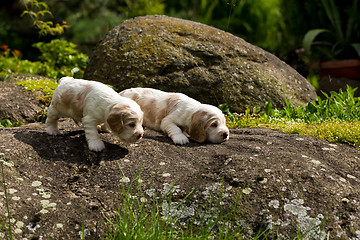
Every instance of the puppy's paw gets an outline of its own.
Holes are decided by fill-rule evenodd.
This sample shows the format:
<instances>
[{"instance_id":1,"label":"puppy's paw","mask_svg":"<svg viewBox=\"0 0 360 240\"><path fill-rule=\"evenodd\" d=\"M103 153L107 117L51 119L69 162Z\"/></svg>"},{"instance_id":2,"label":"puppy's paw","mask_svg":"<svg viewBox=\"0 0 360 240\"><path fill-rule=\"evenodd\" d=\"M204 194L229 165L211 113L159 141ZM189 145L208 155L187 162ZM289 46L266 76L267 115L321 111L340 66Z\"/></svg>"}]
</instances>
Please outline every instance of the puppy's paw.
<instances>
[{"instance_id":1,"label":"puppy's paw","mask_svg":"<svg viewBox=\"0 0 360 240\"><path fill-rule=\"evenodd\" d=\"M47 127L46 131L48 135L55 135L59 134L59 132L58 128L49 126L50 127Z\"/></svg>"},{"instance_id":2,"label":"puppy's paw","mask_svg":"<svg viewBox=\"0 0 360 240\"><path fill-rule=\"evenodd\" d=\"M106 128L105 124L100 124L102 125L97 125L97 131L100 132L111 132Z\"/></svg>"},{"instance_id":3,"label":"puppy's paw","mask_svg":"<svg viewBox=\"0 0 360 240\"><path fill-rule=\"evenodd\" d=\"M104 143L100 140L92 140L88 141L88 146L91 151L94 151L99 152L103 150L104 148L105 150L105 146Z\"/></svg>"},{"instance_id":4,"label":"puppy's paw","mask_svg":"<svg viewBox=\"0 0 360 240\"><path fill-rule=\"evenodd\" d=\"M177 134L179 135L175 135L171 137L174 143L176 144L183 145L189 143L189 139L184 135L182 134Z\"/></svg>"}]
</instances>

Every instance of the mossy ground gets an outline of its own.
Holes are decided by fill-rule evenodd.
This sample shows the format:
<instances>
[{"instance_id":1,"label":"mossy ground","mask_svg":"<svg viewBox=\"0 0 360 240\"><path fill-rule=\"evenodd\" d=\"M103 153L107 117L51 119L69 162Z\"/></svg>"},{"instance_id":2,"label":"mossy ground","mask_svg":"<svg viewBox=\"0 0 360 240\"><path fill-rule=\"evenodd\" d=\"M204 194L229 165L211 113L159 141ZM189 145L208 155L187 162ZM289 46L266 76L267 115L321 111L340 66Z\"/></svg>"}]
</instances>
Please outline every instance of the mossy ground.
<instances>
[{"instance_id":1,"label":"mossy ground","mask_svg":"<svg viewBox=\"0 0 360 240\"><path fill-rule=\"evenodd\" d=\"M19 81L15 84L25 87L26 92L27 91L31 91L32 92L39 91L43 94L36 99L38 100L44 104L45 106L49 106L52 98L52 95L58 84L56 81L54 81L47 79L26 79L24 80Z\"/></svg>"}]
</instances>

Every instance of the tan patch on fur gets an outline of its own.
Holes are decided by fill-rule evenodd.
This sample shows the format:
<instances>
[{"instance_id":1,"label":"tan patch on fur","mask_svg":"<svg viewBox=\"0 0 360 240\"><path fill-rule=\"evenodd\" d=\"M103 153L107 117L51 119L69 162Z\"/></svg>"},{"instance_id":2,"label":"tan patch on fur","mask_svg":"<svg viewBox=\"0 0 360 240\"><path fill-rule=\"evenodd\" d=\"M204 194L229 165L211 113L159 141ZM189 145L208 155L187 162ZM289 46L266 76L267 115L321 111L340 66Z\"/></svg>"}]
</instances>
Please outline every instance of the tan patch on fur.
<instances>
[{"instance_id":1,"label":"tan patch on fur","mask_svg":"<svg viewBox=\"0 0 360 240\"><path fill-rule=\"evenodd\" d=\"M78 107L79 109L83 109L83 108L85 104L85 99L89 93L93 88L91 85L86 85L82 91L77 94L76 99L78 102Z\"/></svg>"},{"instance_id":2,"label":"tan patch on fur","mask_svg":"<svg viewBox=\"0 0 360 240\"><path fill-rule=\"evenodd\" d=\"M161 110L157 116L156 117L156 121L161 122L163 118L164 118L167 116L176 109L179 102L179 97L175 94L171 94L173 95L169 95L169 96L166 100L165 108Z\"/></svg>"},{"instance_id":3,"label":"tan patch on fur","mask_svg":"<svg viewBox=\"0 0 360 240\"><path fill-rule=\"evenodd\" d=\"M140 94L136 93L134 93L132 97L130 98L136 102L140 101L141 97Z\"/></svg>"},{"instance_id":4,"label":"tan patch on fur","mask_svg":"<svg viewBox=\"0 0 360 240\"><path fill-rule=\"evenodd\" d=\"M121 107L116 105L113 106L112 106L110 110L107 118L107 122L112 131L119 134L120 133L122 132L124 124L125 118L130 109L130 108L128 105L122 106Z\"/></svg>"},{"instance_id":5,"label":"tan patch on fur","mask_svg":"<svg viewBox=\"0 0 360 240\"><path fill-rule=\"evenodd\" d=\"M69 89L67 90L62 93L60 98L62 103L67 107L70 108L71 103L72 104L74 96L74 91L71 89Z\"/></svg>"},{"instance_id":6,"label":"tan patch on fur","mask_svg":"<svg viewBox=\"0 0 360 240\"><path fill-rule=\"evenodd\" d=\"M149 89L146 89L141 92L141 94L137 93L134 93L131 98L133 100L139 104L144 114L144 119L145 119L150 123L157 125L161 123L162 119L164 118L176 109L179 102L179 96L175 94L171 94L166 100L165 107L161 109L158 109L159 105L158 107L157 100L154 98L150 98L150 99L146 101L142 96L143 95L151 94L153 90Z\"/></svg>"},{"instance_id":7,"label":"tan patch on fur","mask_svg":"<svg viewBox=\"0 0 360 240\"><path fill-rule=\"evenodd\" d=\"M86 85L83 89L83 90L79 92L76 96L76 101L77 101L76 105L72 106L69 106L72 108L73 112L73 114L77 116L81 119L83 116L84 112L83 112L86 101L85 100L87 96L89 93L93 88L91 85Z\"/></svg>"},{"instance_id":8,"label":"tan patch on fur","mask_svg":"<svg viewBox=\"0 0 360 240\"><path fill-rule=\"evenodd\" d=\"M151 99L150 101L145 104L144 103L142 100L142 110L144 114L144 118L145 118L150 122L155 123L157 115L156 105L156 101L155 99Z\"/></svg>"},{"instance_id":9,"label":"tan patch on fur","mask_svg":"<svg viewBox=\"0 0 360 240\"><path fill-rule=\"evenodd\" d=\"M144 95L152 93L152 89L144 89L142 92Z\"/></svg>"},{"instance_id":10,"label":"tan patch on fur","mask_svg":"<svg viewBox=\"0 0 360 240\"><path fill-rule=\"evenodd\" d=\"M191 123L190 121L189 133L192 138L196 141L200 143L201 143L205 142L207 137L204 125L204 122L207 115L207 112L203 111L196 111L192 116Z\"/></svg>"}]
</instances>

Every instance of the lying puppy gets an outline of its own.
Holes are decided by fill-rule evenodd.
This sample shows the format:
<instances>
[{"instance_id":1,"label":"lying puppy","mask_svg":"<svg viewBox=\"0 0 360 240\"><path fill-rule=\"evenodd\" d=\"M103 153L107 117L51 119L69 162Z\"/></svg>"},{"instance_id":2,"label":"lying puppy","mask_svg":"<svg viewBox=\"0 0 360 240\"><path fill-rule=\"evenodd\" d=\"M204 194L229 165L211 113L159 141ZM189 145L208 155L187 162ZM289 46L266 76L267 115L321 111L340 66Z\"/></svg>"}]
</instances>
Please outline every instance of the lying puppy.
<instances>
[{"instance_id":1,"label":"lying puppy","mask_svg":"<svg viewBox=\"0 0 360 240\"><path fill-rule=\"evenodd\" d=\"M122 97L109 87L103 84L98 82L79 79L75 79L71 77L64 77L60 79L59 84L53 94L52 100L48 110L46 124L47 128L46 130L49 135L55 135L59 133L58 126L58 119L61 117L70 117L77 123L82 122L85 132L86 139L90 150L97 151L102 151L105 147L98 134L96 125L104 123L102 130L110 129L112 133L125 142L134 142L140 139L143 135L143 130L142 126L143 118L143 113L137 103L128 98Z\"/></svg>"},{"instance_id":2,"label":"lying puppy","mask_svg":"<svg viewBox=\"0 0 360 240\"><path fill-rule=\"evenodd\" d=\"M175 144L185 144L189 142L187 135L187 133L197 142L202 143L206 141L214 143L220 143L229 140L229 131L227 127L225 118L221 110L213 106L201 103L181 93L169 93L154 89L148 88L131 88L118 93L122 96L130 98L139 104L144 114L143 126L156 130L160 130L164 132L172 139Z\"/></svg>"}]
</instances>

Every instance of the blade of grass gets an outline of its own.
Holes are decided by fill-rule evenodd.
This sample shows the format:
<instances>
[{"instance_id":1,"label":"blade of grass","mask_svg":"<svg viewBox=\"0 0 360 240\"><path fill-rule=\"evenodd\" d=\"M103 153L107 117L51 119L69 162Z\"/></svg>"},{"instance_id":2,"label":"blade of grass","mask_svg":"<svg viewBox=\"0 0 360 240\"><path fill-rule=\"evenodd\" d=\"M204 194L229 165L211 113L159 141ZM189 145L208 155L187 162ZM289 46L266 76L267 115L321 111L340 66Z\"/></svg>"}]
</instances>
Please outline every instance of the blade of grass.
<instances>
[{"instance_id":1,"label":"blade of grass","mask_svg":"<svg viewBox=\"0 0 360 240\"><path fill-rule=\"evenodd\" d=\"M14 239L12 238L12 234L11 219L9 203L8 199L7 188L6 184L4 170L3 168L3 164L4 163L0 162L2 173L2 177L4 189L6 205L7 209L8 227L7 229L5 225L5 220L3 225L5 229L10 240Z\"/></svg>"}]
</instances>

